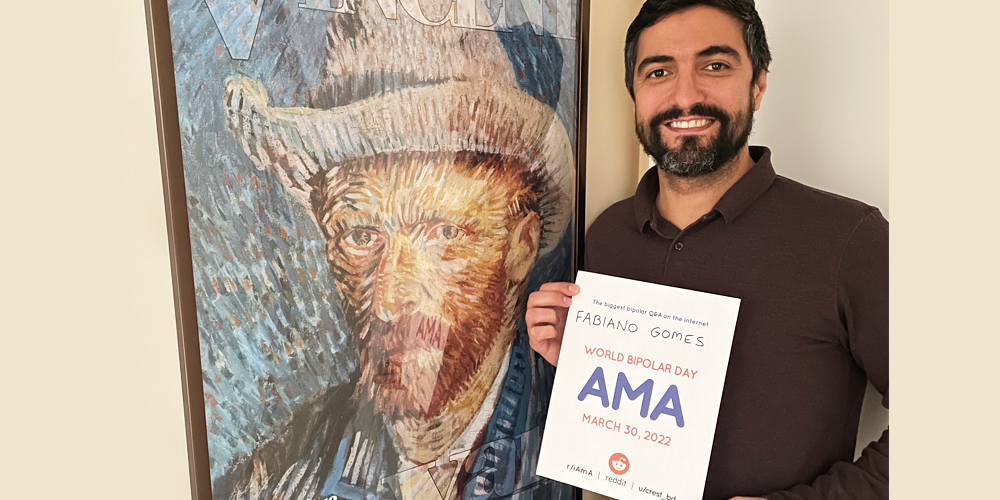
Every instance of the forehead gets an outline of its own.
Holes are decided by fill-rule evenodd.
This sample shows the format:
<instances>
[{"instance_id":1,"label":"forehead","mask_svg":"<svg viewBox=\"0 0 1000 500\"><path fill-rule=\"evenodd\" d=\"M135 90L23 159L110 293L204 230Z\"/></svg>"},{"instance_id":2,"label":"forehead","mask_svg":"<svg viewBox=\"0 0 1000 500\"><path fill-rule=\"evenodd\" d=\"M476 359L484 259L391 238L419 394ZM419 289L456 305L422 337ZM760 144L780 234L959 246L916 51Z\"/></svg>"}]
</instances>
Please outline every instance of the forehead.
<instances>
[{"instance_id":1,"label":"forehead","mask_svg":"<svg viewBox=\"0 0 1000 500\"><path fill-rule=\"evenodd\" d=\"M417 218L432 212L440 216L453 217L505 209L518 188L517 178L505 169L479 165L470 165L449 155L434 155L429 157L384 158L359 168L348 169L330 180L328 207L331 212L371 216L378 213L385 217Z\"/></svg>"},{"instance_id":2,"label":"forehead","mask_svg":"<svg viewBox=\"0 0 1000 500\"><path fill-rule=\"evenodd\" d=\"M441 154L419 155L382 158L358 168L346 170L343 177L353 186L377 186L389 191L424 192L447 193L454 196L479 196L483 191L506 190L510 188L507 181L513 180L513 169L498 168L504 164L504 160L496 160L496 164L486 164L476 160L445 153Z\"/></svg>"},{"instance_id":3,"label":"forehead","mask_svg":"<svg viewBox=\"0 0 1000 500\"><path fill-rule=\"evenodd\" d=\"M705 6L696 6L670 14L648 28L642 31L637 44L637 60L641 61L648 56L663 55L671 56L679 60L685 57L691 57L707 47L715 45L727 45L737 50L746 59L746 49L743 37L743 26L741 21L729 14L716 8Z\"/></svg>"},{"instance_id":4,"label":"forehead","mask_svg":"<svg viewBox=\"0 0 1000 500\"><path fill-rule=\"evenodd\" d=\"M498 175L494 170L478 167L471 168L458 164L452 159L444 156L395 163L391 162L384 165L376 165L371 168L357 170L347 175L355 187L376 187L385 194L396 193L404 193L430 195L438 197L449 197L462 198L482 196L484 192L497 188Z\"/></svg>"}]
</instances>

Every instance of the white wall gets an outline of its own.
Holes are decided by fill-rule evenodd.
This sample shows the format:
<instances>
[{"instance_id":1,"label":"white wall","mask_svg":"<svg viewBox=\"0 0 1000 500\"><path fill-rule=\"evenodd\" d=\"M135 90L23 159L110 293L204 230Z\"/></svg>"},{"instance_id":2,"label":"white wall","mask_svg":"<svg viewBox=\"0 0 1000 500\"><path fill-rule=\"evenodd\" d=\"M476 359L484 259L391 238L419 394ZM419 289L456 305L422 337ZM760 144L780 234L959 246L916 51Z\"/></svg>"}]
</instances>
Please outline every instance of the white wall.
<instances>
[{"instance_id":1,"label":"white wall","mask_svg":"<svg viewBox=\"0 0 1000 500\"><path fill-rule=\"evenodd\" d=\"M100 3L66 1L46 4L45 12L26 2L10 3L0 18L0 95L5 96L0 132L5 191L0 200L4 220L0 250L3 264L0 335L6 347L0 373L5 383L1 470L7 498L42 498L182 500L189 496L177 350L144 18L141 1L111 0ZM793 0L758 0L775 55L770 84L753 141L774 147L777 172L822 188L864 200L889 213L886 163L886 10L884 1L804 2ZM641 2L637 0L593 0L588 158L587 225L606 206L631 194L637 179L638 149L633 135L631 103L621 78L624 31Z\"/></svg>"}]
</instances>

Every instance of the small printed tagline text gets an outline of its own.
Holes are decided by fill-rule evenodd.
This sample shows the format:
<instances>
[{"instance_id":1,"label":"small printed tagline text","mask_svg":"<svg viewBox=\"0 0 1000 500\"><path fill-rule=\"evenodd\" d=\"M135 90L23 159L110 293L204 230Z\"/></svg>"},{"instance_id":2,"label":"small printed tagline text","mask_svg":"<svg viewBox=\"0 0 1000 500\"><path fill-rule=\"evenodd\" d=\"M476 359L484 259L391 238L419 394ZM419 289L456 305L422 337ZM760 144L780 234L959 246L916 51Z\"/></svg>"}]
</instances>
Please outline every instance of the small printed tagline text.
<instances>
[{"instance_id":1,"label":"small printed tagline text","mask_svg":"<svg viewBox=\"0 0 1000 500\"><path fill-rule=\"evenodd\" d=\"M655 318L661 318L686 324L703 327L709 327L709 322L677 315L660 311L629 306L596 299L592 299L592 304L598 306L616 311L621 311L634 314L644 315Z\"/></svg>"}]
</instances>

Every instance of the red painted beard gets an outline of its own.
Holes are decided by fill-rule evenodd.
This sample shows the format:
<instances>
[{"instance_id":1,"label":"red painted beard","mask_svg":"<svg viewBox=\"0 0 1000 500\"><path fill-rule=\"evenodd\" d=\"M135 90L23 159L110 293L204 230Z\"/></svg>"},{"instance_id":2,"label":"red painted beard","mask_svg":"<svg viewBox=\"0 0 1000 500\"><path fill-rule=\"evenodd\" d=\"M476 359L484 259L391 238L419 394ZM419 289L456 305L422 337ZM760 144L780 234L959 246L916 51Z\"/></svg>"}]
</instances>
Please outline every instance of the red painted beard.
<instances>
[{"instance_id":1,"label":"red painted beard","mask_svg":"<svg viewBox=\"0 0 1000 500\"><path fill-rule=\"evenodd\" d=\"M363 371L358 393L370 396L375 411L383 414L391 421L407 418L434 418L446 410L448 404L455 401L478 370L485 369L482 364L503 327L503 306L481 311L457 326L451 326L440 318L417 314L403 315L388 323L372 316L366 338L361 341L360 352Z\"/></svg>"}]
</instances>

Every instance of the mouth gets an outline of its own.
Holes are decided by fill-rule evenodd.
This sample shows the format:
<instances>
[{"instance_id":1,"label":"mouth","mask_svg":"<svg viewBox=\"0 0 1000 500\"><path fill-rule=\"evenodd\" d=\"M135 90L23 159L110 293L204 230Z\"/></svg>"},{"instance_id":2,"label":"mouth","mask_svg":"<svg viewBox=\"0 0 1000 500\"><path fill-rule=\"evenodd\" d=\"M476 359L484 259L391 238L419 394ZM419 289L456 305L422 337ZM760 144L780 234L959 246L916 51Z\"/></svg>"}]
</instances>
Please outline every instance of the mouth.
<instances>
[{"instance_id":1,"label":"mouth","mask_svg":"<svg viewBox=\"0 0 1000 500\"><path fill-rule=\"evenodd\" d=\"M699 116L682 117L675 120L667 121L662 124L673 133L690 134L703 132L711 128L717 122L714 118Z\"/></svg>"}]
</instances>

